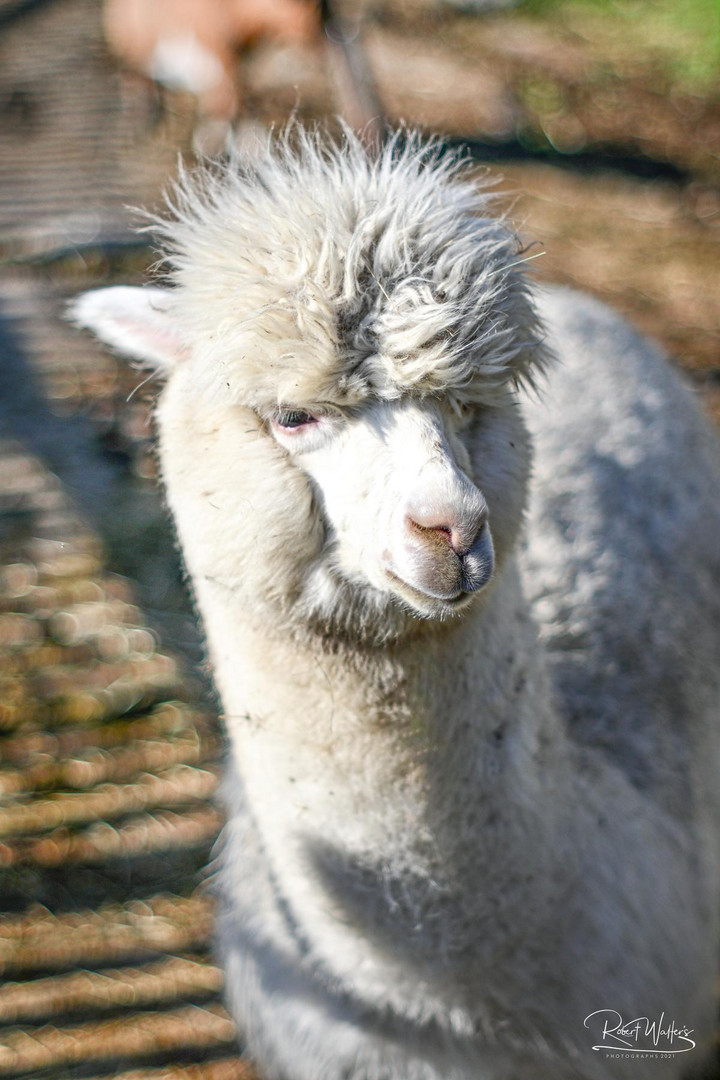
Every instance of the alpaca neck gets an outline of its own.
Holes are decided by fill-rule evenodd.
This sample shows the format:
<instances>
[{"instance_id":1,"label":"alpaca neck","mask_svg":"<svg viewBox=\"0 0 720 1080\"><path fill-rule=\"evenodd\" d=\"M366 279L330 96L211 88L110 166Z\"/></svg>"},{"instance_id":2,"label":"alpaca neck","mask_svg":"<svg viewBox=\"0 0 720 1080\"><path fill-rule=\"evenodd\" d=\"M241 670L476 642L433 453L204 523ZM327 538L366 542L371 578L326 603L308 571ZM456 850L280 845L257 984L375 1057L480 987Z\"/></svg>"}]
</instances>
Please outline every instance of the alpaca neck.
<instances>
[{"instance_id":1,"label":"alpaca neck","mask_svg":"<svg viewBox=\"0 0 720 1080\"><path fill-rule=\"evenodd\" d=\"M495 584L467 616L448 626L420 626L418 636L380 649L331 651L319 637L302 643L248 624L247 614L235 609L229 596L211 595L204 604L211 650L234 751L244 775L259 766L255 754L263 754L263 775L273 774L285 789L298 791L305 783L318 797L326 784L334 799L351 800L355 814L363 803L379 797L386 809L399 781L403 799L412 785L427 799L434 790L445 800L468 800L466 784L479 785L486 798L508 785L531 801L546 785L553 754L562 759L564 743L552 703L542 652L521 589L516 564L511 560Z\"/></svg>"},{"instance_id":2,"label":"alpaca neck","mask_svg":"<svg viewBox=\"0 0 720 1080\"><path fill-rule=\"evenodd\" d=\"M440 1016L450 1000L463 1009L466 989L481 970L497 969L505 939L494 930L478 937L477 926L495 926L497 914L539 936L557 900L551 889L528 905L526 881L558 881L551 864L558 859L568 773L564 764L564 741L554 715L534 629L524 604L515 565L510 564L468 617L450 626L421 628L417 639L372 652L329 651L320 641L303 645L248 628L239 611L205 604L210 641L233 750L275 889L319 962L341 979L346 978L370 1000L394 986L399 1009L413 1010L420 978ZM513 974L505 975L496 992L513 995ZM436 957L449 957L455 975L443 976ZM423 916L430 902L434 913L429 923Z\"/></svg>"}]
</instances>

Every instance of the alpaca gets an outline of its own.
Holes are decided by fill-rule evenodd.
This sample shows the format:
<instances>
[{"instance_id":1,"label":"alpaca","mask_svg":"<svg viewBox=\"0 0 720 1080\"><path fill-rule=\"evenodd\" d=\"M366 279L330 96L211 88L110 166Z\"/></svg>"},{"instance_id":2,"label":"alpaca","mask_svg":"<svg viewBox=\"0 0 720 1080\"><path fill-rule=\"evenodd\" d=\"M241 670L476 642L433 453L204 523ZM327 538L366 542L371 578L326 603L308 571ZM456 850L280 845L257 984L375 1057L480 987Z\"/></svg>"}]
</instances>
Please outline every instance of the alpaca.
<instances>
[{"instance_id":1,"label":"alpaca","mask_svg":"<svg viewBox=\"0 0 720 1080\"><path fill-rule=\"evenodd\" d=\"M180 180L170 218L158 222L170 279L167 287L110 288L86 294L75 305L74 318L112 346L167 373L157 412L164 484L205 631L231 746L218 933L230 1004L249 1052L266 1080L575 1080L678 1077L701 1064L714 1039L718 933L720 787L717 780L720 601L711 584L720 567L720 458L714 436L689 392L654 349L600 303L571 291L528 285L516 236L488 213L489 195L465 177L462 163L411 137L395 137L373 158L349 135L335 148L297 129L246 166L234 161Z\"/></svg>"}]
</instances>

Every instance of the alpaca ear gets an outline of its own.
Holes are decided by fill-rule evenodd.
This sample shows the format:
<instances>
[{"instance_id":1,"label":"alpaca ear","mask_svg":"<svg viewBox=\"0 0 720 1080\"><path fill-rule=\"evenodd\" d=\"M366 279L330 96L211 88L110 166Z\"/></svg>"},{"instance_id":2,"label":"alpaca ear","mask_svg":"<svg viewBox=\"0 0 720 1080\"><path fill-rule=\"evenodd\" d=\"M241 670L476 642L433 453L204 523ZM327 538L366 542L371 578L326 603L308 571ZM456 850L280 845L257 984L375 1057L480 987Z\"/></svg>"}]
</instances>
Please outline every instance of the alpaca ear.
<instances>
[{"instance_id":1,"label":"alpaca ear","mask_svg":"<svg viewBox=\"0 0 720 1080\"><path fill-rule=\"evenodd\" d=\"M161 370L170 370L186 353L169 311L172 294L170 290L157 287L110 287L85 293L75 300L68 309L68 317L79 325L93 331L99 339L119 352Z\"/></svg>"}]
</instances>

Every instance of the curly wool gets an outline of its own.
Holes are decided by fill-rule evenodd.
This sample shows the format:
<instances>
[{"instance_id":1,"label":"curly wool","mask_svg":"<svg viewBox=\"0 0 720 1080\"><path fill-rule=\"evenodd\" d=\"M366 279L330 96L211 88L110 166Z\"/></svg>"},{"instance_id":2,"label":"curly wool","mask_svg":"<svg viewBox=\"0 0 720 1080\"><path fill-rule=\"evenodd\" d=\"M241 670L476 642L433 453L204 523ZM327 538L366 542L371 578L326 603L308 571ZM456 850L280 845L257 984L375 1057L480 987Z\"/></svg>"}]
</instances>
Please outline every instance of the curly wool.
<instances>
[{"instance_id":1,"label":"curly wool","mask_svg":"<svg viewBox=\"0 0 720 1080\"><path fill-rule=\"evenodd\" d=\"M491 195L464 178L468 162L412 135L396 134L375 159L349 131L340 145L326 145L319 134L291 128L281 140L272 142L248 165L237 158L181 177L169 199L171 216L153 222L171 278L177 287L175 313L195 362L198 382L232 400L262 410L279 403L323 402L352 407L372 395L392 400L407 392L421 395L449 393L462 403L491 403L507 382L531 381L546 359L537 320L519 265L523 261L517 238L501 220L487 218Z\"/></svg>"}]
</instances>

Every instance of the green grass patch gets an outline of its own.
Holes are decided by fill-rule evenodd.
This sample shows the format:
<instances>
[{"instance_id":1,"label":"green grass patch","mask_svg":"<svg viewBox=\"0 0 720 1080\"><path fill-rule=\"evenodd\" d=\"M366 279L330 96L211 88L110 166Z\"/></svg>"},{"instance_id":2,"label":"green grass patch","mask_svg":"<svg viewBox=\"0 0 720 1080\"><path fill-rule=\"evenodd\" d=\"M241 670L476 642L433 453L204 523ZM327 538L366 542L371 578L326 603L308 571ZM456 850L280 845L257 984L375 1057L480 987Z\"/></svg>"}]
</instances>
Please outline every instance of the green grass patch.
<instances>
[{"instance_id":1,"label":"green grass patch","mask_svg":"<svg viewBox=\"0 0 720 1080\"><path fill-rule=\"evenodd\" d=\"M517 10L563 24L571 31L586 39L620 69L651 67L680 89L692 93L720 93L720 0L524 0Z\"/></svg>"}]
</instances>

